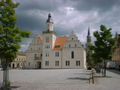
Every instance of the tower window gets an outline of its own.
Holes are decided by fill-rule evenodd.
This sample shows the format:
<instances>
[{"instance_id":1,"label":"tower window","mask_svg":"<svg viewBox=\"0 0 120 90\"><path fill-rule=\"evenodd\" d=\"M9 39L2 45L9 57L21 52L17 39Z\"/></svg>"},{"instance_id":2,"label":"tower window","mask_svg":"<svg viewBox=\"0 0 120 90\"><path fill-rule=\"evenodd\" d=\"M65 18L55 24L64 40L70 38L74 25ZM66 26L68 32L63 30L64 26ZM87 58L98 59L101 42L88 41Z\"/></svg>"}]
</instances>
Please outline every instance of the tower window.
<instances>
[{"instance_id":1,"label":"tower window","mask_svg":"<svg viewBox=\"0 0 120 90\"><path fill-rule=\"evenodd\" d=\"M72 51L71 54L71 58L74 59L74 51Z\"/></svg>"}]
</instances>

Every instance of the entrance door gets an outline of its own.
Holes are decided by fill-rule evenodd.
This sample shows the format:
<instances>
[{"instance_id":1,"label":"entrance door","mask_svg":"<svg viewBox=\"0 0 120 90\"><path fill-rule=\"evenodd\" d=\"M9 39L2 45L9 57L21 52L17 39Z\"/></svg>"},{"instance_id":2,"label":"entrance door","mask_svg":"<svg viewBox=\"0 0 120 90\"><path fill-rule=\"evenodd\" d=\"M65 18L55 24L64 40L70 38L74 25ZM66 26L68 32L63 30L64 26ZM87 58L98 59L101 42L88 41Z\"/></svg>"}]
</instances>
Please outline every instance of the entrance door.
<instances>
[{"instance_id":1,"label":"entrance door","mask_svg":"<svg viewBox=\"0 0 120 90\"><path fill-rule=\"evenodd\" d=\"M37 62L37 65L38 69L41 69L41 62Z\"/></svg>"},{"instance_id":2,"label":"entrance door","mask_svg":"<svg viewBox=\"0 0 120 90\"><path fill-rule=\"evenodd\" d=\"M13 62L12 66L13 70L15 68L15 64Z\"/></svg>"}]
</instances>

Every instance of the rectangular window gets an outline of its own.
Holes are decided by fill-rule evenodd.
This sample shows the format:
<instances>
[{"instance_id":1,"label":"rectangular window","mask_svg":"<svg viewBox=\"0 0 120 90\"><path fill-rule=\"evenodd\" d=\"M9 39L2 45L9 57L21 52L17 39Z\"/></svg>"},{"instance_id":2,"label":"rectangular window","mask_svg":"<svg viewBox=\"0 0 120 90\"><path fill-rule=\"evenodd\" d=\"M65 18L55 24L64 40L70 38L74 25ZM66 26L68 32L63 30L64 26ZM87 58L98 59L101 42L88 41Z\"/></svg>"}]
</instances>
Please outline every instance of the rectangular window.
<instances>
[{"instance_id":1,"label":"rectangular window","mask_svg":"<svg viewBox=\"0 0 120 90\"><path fill-rule=\"evenodd\" d=\"M55 66L59 66L59 61L55 61Z\"/></svg>"},{"instance_id":2,"label":"rectangular window","mask_svg":"<svg viewBox=\"0 0 120 90\"><path fill-rule=\"evenodd\" d=\"M58 57L59 57L59 52L55 52L55 56Z\"/></svg>"},{"instance_id":3,"label":"rectangular window","mask_svg":"<svg viewBox=\"0 0 120 90\"><path fill-rule=\"evenodd\" d=\"M71 48L71 47L70 43L68 47Z\"/></svg>"},{"instance_id":4,"label":"rectangular window","mask_svg":"<svg viewBox=\"0 0 120 90\"><path fill-rule=\"evenodd\" d=\"M80 66L80 61L76 61L76 66Z\"/></svg>"},{"instance_id":5,"label":"rectangular window","mask_svg":"<svg viewBox=\"0 0 120 90\"><path fill-rule=\"evenodd\" d=\"M49 66L49 61L45 61L45 66Z\"/></svg>"},{"instance_id":6,"label":"rectangular window","mask_svg":"<svg viewBox=\"0 0 120 90\"><path fill-rule=\"evenodd\" d=\"M50 45L46 45L45 48L49 49L50 47Z\"/></svg>"},{"instance_id":7,"label":"rectangular window","mask_svg":"<svg viewBox=\"0 0 120 90\"><path fill-rule=\"evenodd\" d=\"M77 44L75 44L75 47L77 47Z\"/></svg>"},{"instance_id":8,"label":"rectangular window","mask_svg":"<svg viewBox=\"0 0 120 90\"><path fill-rule=\"evenodd\" d=\"M71 54L71 58L74 59L74 51L72 51Z\"/></svg>"},{"instance_id":9,"label":"rectangular window","mask_svg":"<svg viewBox=\"0 0 120 90\"><path fill-rule=\"evenodd\" d=\"M34 60L39 60L41 58L36 54L34 54Z\"/></svg>"},{"instance_id":10,"label":"rectangular window","mask_svg":"<svg viewBox=\"0 0 120 90\"><path fill-rule=\"evenodd\" d=\"M28 66L30 66L30 62L29 61Z\"/></svg>"},{"instance_id":11,"label":"rectangular window","mask_svg":"<svg viewBox=\"0 0 120 90\"><path fill-rule=\"evenodd\" d=\"M49 53L46 53L46 57L49 57Z\"/></svg>"},{"instance_id":12,"label":"rectangular window","mask_svg":"<svg viewBox=\"0 0 120 90\"><path fill-rule=\"evenodd\" d=\"M66 61L66 66L70 66L70 61Z\"/></svg>"}]
</instances>

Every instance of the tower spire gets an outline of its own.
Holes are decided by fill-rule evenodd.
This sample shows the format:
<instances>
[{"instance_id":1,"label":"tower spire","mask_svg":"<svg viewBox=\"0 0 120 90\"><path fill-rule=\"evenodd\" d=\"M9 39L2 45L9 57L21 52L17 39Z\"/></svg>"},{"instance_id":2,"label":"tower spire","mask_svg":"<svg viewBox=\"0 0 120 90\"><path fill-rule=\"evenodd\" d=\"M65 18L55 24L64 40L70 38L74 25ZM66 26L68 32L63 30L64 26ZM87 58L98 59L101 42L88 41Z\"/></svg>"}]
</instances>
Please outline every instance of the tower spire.
<instances>
[{"instance_id":1,"label":"tower spire","mask_svg":"<svg viewBox=\"0 0 120 90\"><path fill-rule=\"evenodd\" d=\"M53 32L53 30L54 26L53 28L54 23L52 19L52 17L50 13L49 12L48 17L46 21L46 31L45 31L42 33L47 32L48 33Z\"/></svg>"},{"instance_id":2,"label":"tower spire","mask_svg":"<svg viewBox=\"0 0 120 90\"><path fill-rule=\"evenodd\" d=\"M90 27L88 27L88 36L90 36Z\"/></svg>"},{"instance_id":3,"label":"tower spire","mask_svg":"<svg viewBox=\"0 0 120 90\"><path fill-rule=\"evenodd\" d=\"M46 22L49 23L49 22L53 22L51 14L49 12L48 17L48 18Z\"/></svg>"},{"instance_id":4,"label":"tower spire","mask_svg":"<svg viewBox=\"0 0 120 90\"><path fill-rule=\"evenodd\" d=\"M91 44L91 40L90 31L90 25L88 28L87 40L87 44Z\"/></svg>"}]
</instances>

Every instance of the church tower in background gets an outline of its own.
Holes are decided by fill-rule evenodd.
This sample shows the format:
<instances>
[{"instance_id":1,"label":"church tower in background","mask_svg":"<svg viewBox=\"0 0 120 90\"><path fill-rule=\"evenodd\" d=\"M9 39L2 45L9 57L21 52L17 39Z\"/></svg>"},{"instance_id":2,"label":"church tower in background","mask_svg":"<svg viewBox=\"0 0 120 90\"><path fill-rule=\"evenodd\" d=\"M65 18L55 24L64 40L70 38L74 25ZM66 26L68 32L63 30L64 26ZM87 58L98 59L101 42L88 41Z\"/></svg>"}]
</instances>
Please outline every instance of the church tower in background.
<instances>
[{"instance_id":1,"label":"church tower in background","mask_svg":"<svg viewBox=\"0 0 120 90\"><path fill-rule=\"evenodd\" d=\"M91 44L91 38L90 31L90 27L88 27L88 31L87 38L87 43L90 44Z\"/></svg>"},{"instance_id":2,"label":"church tower in background","mask_svg":"<svg viewBox=\"0 0 120 90\"><path fill-rule=\"evenodd\" d=\"M90 28L91 27L88 27L88 31L87 38L86 49L87 53L90 51L89 48L90 45L92 45L91 41Z\"/></svg>"},{"instance_id":3,"label":"church tower in background","mask_svg":"<svg viewBox=\"0 0 120 90\"><path fill-rule=\"evenodd\" d=\"M91 44L92 45L90 32L90 27L88 27L87 39L86 46L86 55L87 53L86 57L88 66L91 66L92 64L92 60L91 62L92 58L91 60L92 51L90 49Z\"/></svg>"}]
</instances>

